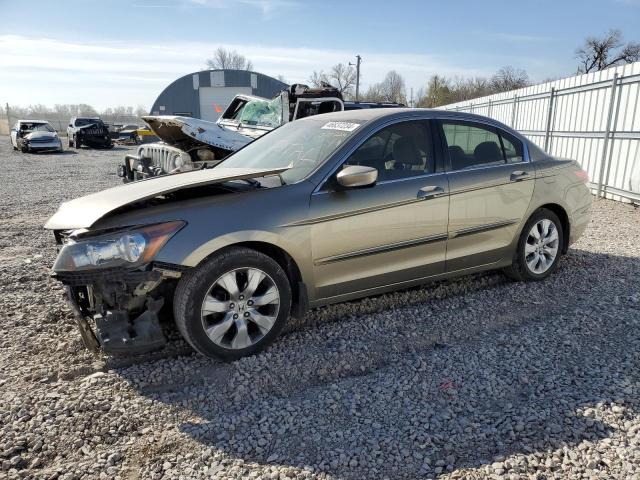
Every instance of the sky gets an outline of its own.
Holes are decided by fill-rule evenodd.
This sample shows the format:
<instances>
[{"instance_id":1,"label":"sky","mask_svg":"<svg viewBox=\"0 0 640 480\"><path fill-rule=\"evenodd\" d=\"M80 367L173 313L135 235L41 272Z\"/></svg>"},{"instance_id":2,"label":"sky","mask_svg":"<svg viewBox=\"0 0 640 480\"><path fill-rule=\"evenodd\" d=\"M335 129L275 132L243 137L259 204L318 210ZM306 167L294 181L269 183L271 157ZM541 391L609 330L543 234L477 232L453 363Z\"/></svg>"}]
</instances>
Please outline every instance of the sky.
<instances>
[{"instance_id":1,"label":"sky","mask_svg":"<svg viewBox=\"0 0 640 480\"><path fill-rule=\"evenodd\" d=\"M238 51L253 62L254 70L275 77L282 74L288 83L306 83L314 70L327 70L336 63L354 62L356 53L362 56L361 88L382 80L387 71L395 68L406 80L408 94L425 86L429 76L437 73L452 77L488 76L507 64L527 71L533 81L569 76L576 72L575 50L588 35L600 35L613 28L620 29L627 40L640 41L640 0L557 0L553 1L485 0L304 1L300 0L123 0L80 1L0 0L0 105L86 103L100 109L118 105L142 106L148 109L163 89L176 78L205 68L206 60L220 46Z\"/></svg>"}]
</instances>

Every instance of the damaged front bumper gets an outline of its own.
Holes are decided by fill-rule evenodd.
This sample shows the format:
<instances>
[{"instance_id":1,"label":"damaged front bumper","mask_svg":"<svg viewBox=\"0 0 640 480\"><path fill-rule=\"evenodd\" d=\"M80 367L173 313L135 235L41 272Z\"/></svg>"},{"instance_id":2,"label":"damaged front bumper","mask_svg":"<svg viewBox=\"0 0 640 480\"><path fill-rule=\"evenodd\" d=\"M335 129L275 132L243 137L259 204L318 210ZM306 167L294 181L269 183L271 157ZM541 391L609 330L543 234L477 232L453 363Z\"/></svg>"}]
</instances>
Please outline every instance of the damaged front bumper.
<instances>
[{"instance_id":1,"label":"damaged front bumper","mask_svg":"<svg viewBox=\"0 0 640 480\"><path fill-rule=\"evenodd\" d=\"M101 350L108 354L126 353L131 354L146 353L163 347L167 343L160 324L159 314L165 302L164 297L171 292L174 286L172 281L180 277L180 271L160 268L156 268L148 271L119 271L99 272L88 274L55 274L54 277L65 285L67 297L74 311L76 320L83 342L88 349L94 352Z\"/></svg>"}]
</instances>

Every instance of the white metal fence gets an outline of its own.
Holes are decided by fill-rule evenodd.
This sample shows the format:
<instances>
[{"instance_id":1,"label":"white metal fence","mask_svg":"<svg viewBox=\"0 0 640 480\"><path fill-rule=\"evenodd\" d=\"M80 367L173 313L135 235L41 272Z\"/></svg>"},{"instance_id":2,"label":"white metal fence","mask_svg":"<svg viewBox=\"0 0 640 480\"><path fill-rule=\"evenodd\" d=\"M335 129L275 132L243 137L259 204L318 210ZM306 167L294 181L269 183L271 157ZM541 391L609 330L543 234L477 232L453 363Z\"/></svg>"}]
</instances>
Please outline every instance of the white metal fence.
<instances>
[{"instance_id":1,"label":"white metal fence","mask_svg":"<svg viewBox=\"0 0 640 480\"><path fill-rule=\"evenodd\" d=\"M470 112L494 118L518 130L552 155L576 159L589 174L591 187L597 195L619 200L624 199L640 202L640 62L601 71L563 79L508 92L443 106L442 109Z\"/></svg>"}]
</instances>

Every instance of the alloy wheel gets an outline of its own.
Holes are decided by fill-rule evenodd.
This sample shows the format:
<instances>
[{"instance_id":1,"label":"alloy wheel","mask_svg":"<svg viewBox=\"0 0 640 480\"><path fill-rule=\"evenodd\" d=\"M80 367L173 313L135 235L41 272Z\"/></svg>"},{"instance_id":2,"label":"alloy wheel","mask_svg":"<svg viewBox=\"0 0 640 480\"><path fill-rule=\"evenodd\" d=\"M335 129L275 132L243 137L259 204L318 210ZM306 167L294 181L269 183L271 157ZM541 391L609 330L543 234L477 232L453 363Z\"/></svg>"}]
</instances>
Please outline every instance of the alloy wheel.
<instances>
[{"instance_id":1,"label":"alloy wheel","mask_svg":"<svg viewBox=\"0 0 640 480\"><path fill-rule=\"evenodd\" d=\"M277 318L280 306L280 293L273 279L265 272L256 268L242 268L232 270L219 277L210 288L204 298L201 309L202 325L209 339L219 346L229 349L243 349L251 346L261 340L272 328Z\"/></svg>"},{"instance_id":2,"label":"alloy wheel","mask_svg":"<svg viewBox=\"0 0 640 480\"><path fill-rule=\"evenodd\" d=\"M557 227L554 222L548 219L542 219L533 225L527 237L524 250L525 261L530 271L536 274L542 274L548 270L553 264L558 254L559 242L559 236Z\"/></svg>"}]
</instances>

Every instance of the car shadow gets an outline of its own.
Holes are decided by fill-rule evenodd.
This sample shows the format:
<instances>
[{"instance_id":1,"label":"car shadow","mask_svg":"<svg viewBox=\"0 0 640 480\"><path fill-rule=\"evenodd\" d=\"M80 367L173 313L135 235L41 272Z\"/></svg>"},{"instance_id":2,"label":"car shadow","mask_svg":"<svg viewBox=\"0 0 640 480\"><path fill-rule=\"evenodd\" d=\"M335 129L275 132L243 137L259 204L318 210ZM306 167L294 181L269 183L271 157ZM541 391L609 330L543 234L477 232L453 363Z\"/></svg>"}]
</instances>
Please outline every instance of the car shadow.
<instances>
[{"instance_id":1,"label":"car shadow","mask_svg":"<svg viewBox=\"0 0 640 480\"><path fill-rule=\"evenodd\" d=\"M536 464L525 456L611 437L617 422L637 413L640 378L640 352L623 347L627 338L638 339L640 317L629 317L630 303L640 300L638 290L629 289L632 271L640 272L640 259L572 250L556 273L544 282L511 283L495 272L350 303L371 318L345 314L344 304L311 313L308 327L301 324L262 354L230 363L217 362L195 354L181 357L181 372L167 374L167 363L146 363L142 368L152 380L141 382L138 366L116 370L142 395L185 411L191 420L180 423L180 430L204 446L248 462L313 468L345 478L362 478L376 471L376 477L411 478L485 466L508 458L512 464L522 461L521 473L535 471ZM613 302L593 300L602 291L611 291L609 281L621 286ZM603 417L598 407L618 404L614 417ZM417 312L439 318L432 324L415 317ZM409 300L403 309L389 308L390 301ZM355 331L359 335L357 344L346 341Z\"/></svg>"}]
</instances>

